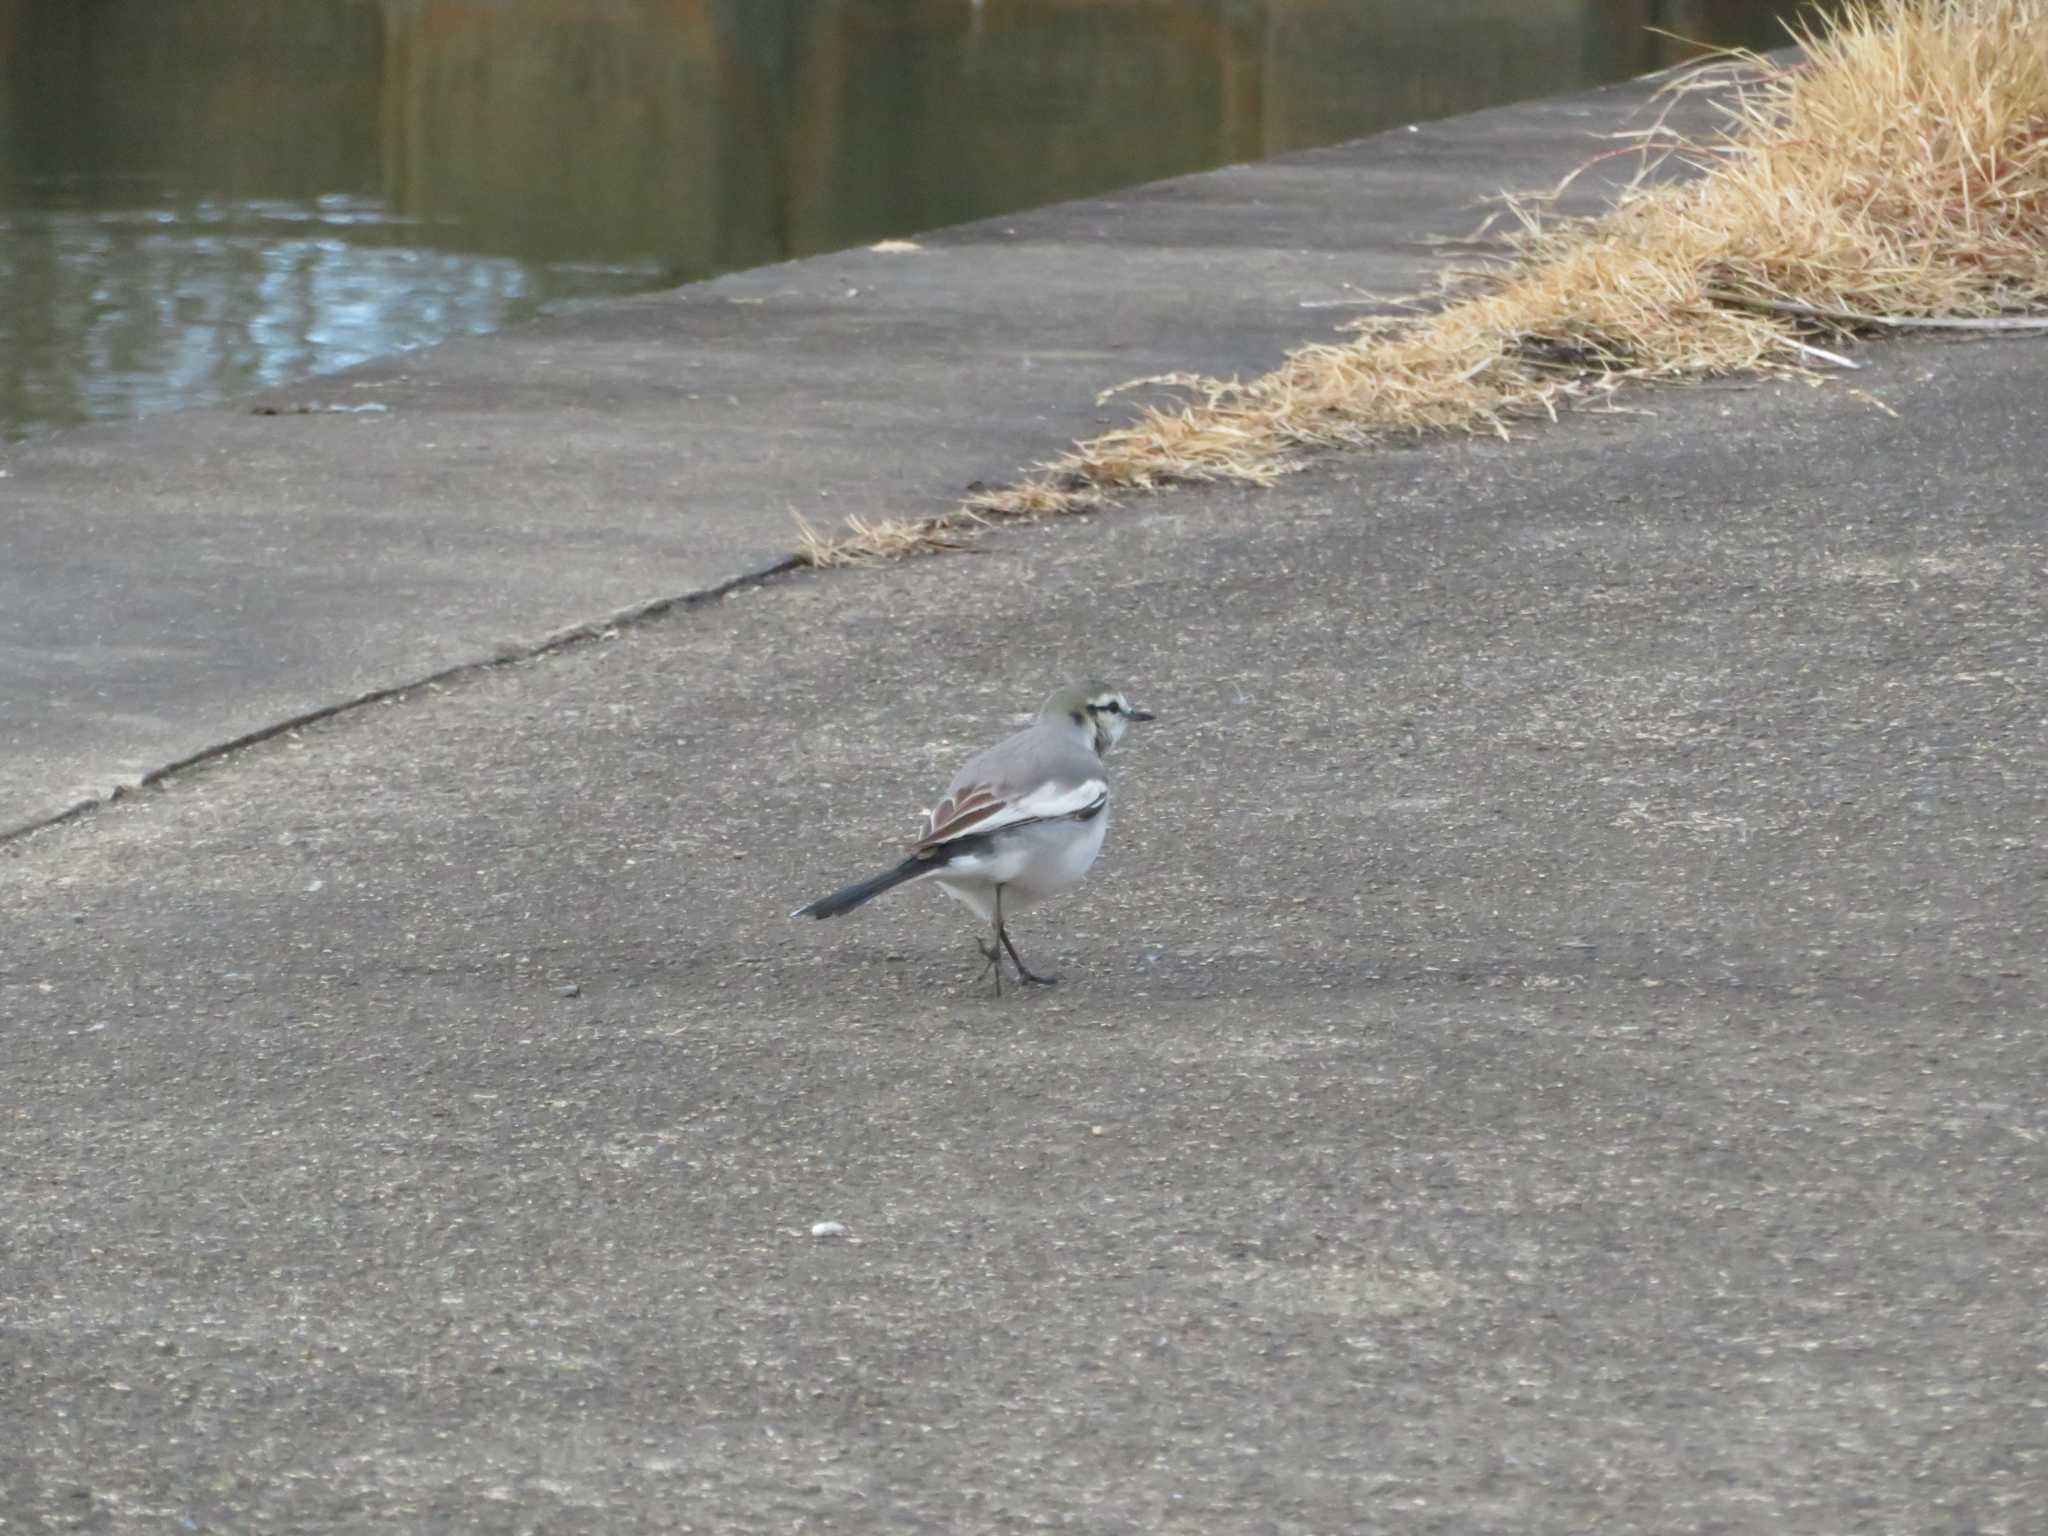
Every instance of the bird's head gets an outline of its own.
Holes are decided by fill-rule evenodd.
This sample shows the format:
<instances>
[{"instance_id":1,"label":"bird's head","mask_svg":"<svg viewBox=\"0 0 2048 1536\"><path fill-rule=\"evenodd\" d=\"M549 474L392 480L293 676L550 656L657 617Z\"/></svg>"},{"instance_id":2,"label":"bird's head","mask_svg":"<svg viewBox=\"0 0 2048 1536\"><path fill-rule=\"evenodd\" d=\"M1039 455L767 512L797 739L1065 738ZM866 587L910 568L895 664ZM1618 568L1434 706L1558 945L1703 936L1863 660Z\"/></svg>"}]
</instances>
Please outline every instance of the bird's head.
<instances>
[{"instance_id":1,"label":"bird's head","mask_svg":"<svg viewBox=\"0 0 2048 1536\"><path fill-rule=\"evenodd\" d=\"M1096 682L1070 684L1052 695L1041 711L1042 718L1067 722L1087 733L1097 753L1104 753L1118 742L1129 724L1154 720L1152 712L1134 707L1121 690Z\"/></svg>"}]
</instances>

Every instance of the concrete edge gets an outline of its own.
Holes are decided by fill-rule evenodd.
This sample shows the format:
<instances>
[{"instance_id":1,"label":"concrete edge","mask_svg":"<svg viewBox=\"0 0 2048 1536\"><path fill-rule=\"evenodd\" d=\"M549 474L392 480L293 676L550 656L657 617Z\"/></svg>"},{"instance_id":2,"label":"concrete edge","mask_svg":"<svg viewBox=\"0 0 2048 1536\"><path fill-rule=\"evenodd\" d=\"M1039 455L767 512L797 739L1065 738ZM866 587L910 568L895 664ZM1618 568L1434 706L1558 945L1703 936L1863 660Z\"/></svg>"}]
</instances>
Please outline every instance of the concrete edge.
<instances>
[{"instance_id":1,"label":"concrete edge","mask_svg":"<svg viewBox=\"0 0 2048 1536\"><path fill-rule=\"evenodd\" d=\"M485 655L314 707L200 749L47 814L0 828L0 847L83 817L146 788L156 787L177 774L210 763L293 730L428 687L545 656L601 638L606 633L648 622L677 611L688 611L721 599L734 592L760 587L806 566L800 556L792 553L771 564L707 588L650 599L551 631L531 641L509 641Z\"/></svg>"}]
</instances>

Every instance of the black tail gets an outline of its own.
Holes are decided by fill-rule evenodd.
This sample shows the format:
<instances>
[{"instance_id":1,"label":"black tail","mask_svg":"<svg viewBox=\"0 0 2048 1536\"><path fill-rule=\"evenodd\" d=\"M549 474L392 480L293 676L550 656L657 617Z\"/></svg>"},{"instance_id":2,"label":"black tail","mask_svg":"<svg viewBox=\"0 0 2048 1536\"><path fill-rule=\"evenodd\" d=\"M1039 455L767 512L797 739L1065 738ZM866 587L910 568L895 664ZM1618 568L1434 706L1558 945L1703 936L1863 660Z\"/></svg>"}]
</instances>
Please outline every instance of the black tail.
<instances>
[{"instance_id":1,"label":"black tail","mask_svg":"<svg viewBox=\"0 0 2048 1536\"><path fill-rule=\"evenodd\" d=\"M791 917L810 916L821 920L839 915L856 908L884 892L921 875L930 873L940 865L933 859L910 857L891 870L852 884L797 909Z\"/></svg>"}]
</instances>

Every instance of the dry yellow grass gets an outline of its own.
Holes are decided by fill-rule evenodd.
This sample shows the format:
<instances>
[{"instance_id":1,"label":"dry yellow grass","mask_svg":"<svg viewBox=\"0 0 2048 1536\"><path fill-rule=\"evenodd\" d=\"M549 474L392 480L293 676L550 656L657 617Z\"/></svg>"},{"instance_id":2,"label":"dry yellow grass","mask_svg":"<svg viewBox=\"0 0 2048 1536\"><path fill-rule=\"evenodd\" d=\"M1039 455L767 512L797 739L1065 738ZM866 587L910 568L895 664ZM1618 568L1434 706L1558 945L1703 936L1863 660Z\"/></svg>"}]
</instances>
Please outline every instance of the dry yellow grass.
<instances>
[{"instance_id":1,"label":"dry yellow grass","mask_svg":"<svg viewBox=\"0 0 2048 1536\"><path fill-rule=\"evenodd\" d=\"M1859 0L1799 32L1804 58L1788 66L1751 54L1725 54L1674 82L1672 91L1714 89L1726 115L1723 130L1704 140L1645 135L1642 152L1695 170L1686 180L1638 178L1597 218L1547 217L1542 202L1516 204L1508 258L1484 270L1447 274L1438 309L1418 318L1362 320L1354 341L1303 347L1272 372L1247 382L1173 378L1188 396L1179 406L1145 408L1130 425L1084 442L1010 487L978 494L950 514L849 526L833 537L805 528L802 559L820 566L954 547L979 524L1092 510L1121 493L1203 481L1269 483L1297 465L1301 451L1413 433L1490 432L1635 383L1765 372L1806 374L1847 365L1841 338L1920 324L1986 331L2044 328L2048 306L2048 0Z\"/></svg>"}]
</instances>

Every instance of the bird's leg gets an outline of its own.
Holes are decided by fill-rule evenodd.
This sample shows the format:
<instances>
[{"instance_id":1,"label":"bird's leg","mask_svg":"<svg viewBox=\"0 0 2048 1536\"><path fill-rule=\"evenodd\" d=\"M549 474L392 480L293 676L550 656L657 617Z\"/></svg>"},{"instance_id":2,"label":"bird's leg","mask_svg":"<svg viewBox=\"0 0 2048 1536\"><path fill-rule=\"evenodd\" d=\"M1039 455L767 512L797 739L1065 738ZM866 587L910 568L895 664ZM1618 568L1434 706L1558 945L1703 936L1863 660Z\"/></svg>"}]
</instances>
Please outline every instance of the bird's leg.
<instances>
[{"instance_id":1,"label":"bird's leg","mask_svg":"<svg viewBox=\"0 0 2048 1536\"><path fill-rule=\"evenodd\" d=\"M999 943L1002 933L1000 911L1001 889L998 885L995 895L994 931L997 937L987 943L977 938L977 947L987 963L982 975L993 973L995 994L999 999L1001 993L1002 969L1000 964L1002 951Z\"/></svg>"},{"instance_id":2,"label":"bird's leg","mask_svg":"<svg viewBox=\"0 0 2048 1536\"><path fill-rule=\"evenodd\" d=\"M1026 984L1048 986L1056 984L1059 978L1036 975L1027 968L1003 926L998 912L997 927L997 936L1016 967L1020 977Z\"/></svg>"}]
</instances>

